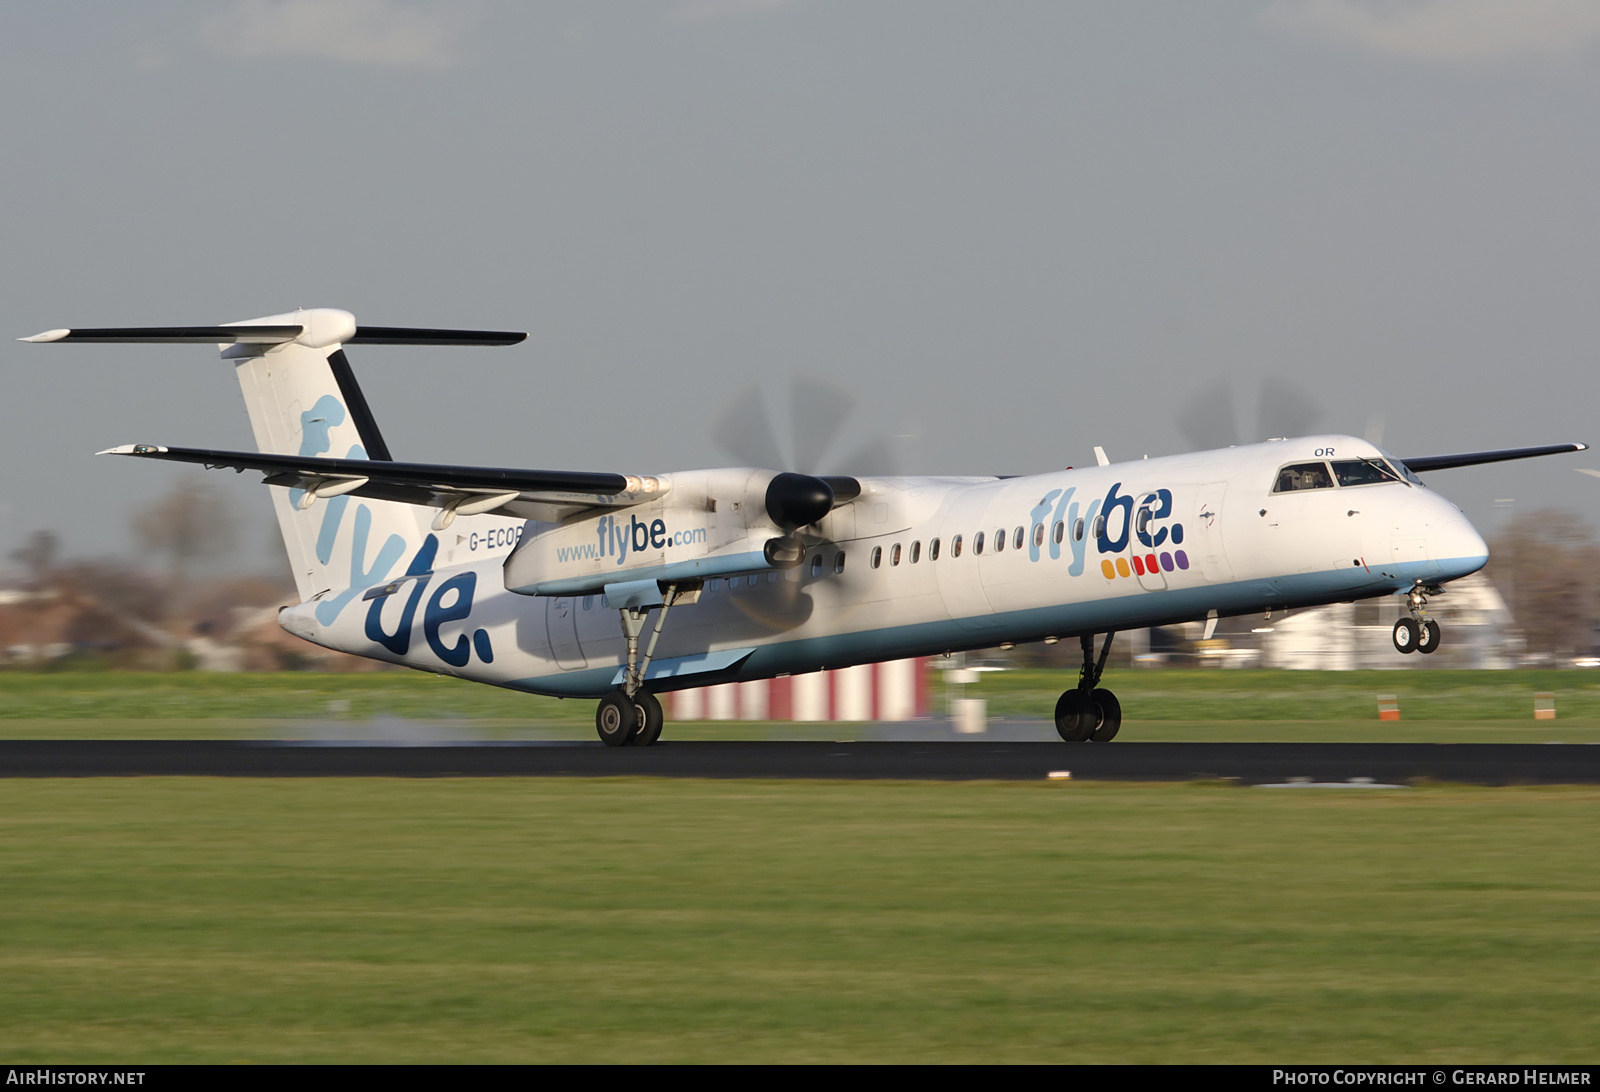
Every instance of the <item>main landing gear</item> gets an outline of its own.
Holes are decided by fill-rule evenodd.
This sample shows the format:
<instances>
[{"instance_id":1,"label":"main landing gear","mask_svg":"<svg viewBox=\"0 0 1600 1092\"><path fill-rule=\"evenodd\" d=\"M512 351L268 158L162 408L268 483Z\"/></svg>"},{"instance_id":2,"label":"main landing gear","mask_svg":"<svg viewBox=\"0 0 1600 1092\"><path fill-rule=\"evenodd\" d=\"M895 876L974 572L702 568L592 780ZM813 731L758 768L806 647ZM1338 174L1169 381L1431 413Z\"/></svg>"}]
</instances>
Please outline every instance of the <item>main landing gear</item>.
<instances>
[{"instance_id":1,"label":"main landing gear","mask_svg":"<svg viewBox=\"0 0 1600 1092\"><path fill-rule=\"evenodd\" d=\"M609 746L650 746L658 740L664 723L664 713L660 701L648 691L639 690L632 699L620 689L608 694L601 699L596 713L596 725L599 738Z\"/></svg>"},{"instance_id":2,"label":"main landing gear","mask_svg":"<svg viewBox=\"0 0 1600 1092\"><path fill-rule=\"evenodd\" d=\"M1115 632L1107 632L1099 657L1095 658L1093 634L1080 637L1083 659L1079 686L1062 694L1055 708L1055 721L1058 732L1066 742L1110 742L1118 732L1122 717L1120 704L1112 692L1098 687Z\"/></svg>"},{"instance_id":3,"label":"main landing gear","mask_svg":"<svg viewBox=\"0 0 1600 1092\"><path fill-rule=\"evenodd\" d=\"M659 739L664 723L664 713L659 699L642 685L665 622L666 615L677 596L677 585L670 585L666 591L656 625L641 660L638 642L649 608L627 607L619 611L627 646L627 659L622 687L601 697L596 714L596 726L599 737L608 746L651 746Z\"/></svg>"},{"instance_id":4,"label":"main landing gear","mask_svg":"<svg viewBox=\"0 0 1600 1092\"><path fill-rule=\"evenodd\" d=\"M1427 617L1426 604L1428 595L1443 594L1443 589L1437 586L1424 586L1419 583L1409 591L1407 604L1411 617L1399 619L1393 630L1394 647L1402 654L1417 652L1430 654L1437 650L1441 641L1441 630L1437 622Z\"/></svg>"}]
</instances>

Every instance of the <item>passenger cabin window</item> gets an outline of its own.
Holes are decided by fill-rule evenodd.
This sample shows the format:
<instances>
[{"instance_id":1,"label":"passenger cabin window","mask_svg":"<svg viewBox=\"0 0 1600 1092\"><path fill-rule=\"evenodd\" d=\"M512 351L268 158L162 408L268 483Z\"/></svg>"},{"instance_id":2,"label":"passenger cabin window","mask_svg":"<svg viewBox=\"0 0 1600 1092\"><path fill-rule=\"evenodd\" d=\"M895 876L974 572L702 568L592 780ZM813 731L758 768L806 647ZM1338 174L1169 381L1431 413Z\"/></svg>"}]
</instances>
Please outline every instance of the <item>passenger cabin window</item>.
<instances>
[{"instance_id":1,"label":"passenger cabin window","mask_svg":"<svg viewBox=\"0 0 1600 1092\"><path fill-rule=\"evenodd\" d=\"M881 566L882 558L882 546L875 546L870 556L870 565L872 569L877 569Z\"/></svg>"},{"instance_id":2,"label":"passenger cabin window","mask_svg":"<svg viewBox=\"0 0 1600 1092\"><path fill-rule=\"evenodd\" d=\"M981 555L983 551L984 541L984 532L978 532L974 539L973 549L974 555Z\"/></svg>"},{"instance_id":3,"label":"passenger cabin window","mask_svg":"<svg viewBox=\"0 0 1600 1092\"><path fill-rule=\"evenodd\" d=\"M810 572L812 577L820 577L822 570L822 558L820 554L812 556L810 567Z\"/></svg>"},{"instance_id":4,"label":"passenger cabin window","mask_svg":"<svg viewBox=\"0 0 1600 1092\"><path fill-rule=\"evenodd\" d=\"M835 554L833 569L836 574L843 574L845 567L845 554L842 550Z\"/></svg>"},{"instance_id":5,"label":"passenger cabin window","mask_svg":"<svg viewBox=\"0 0 1600 1092\"><path fill-rule=\"evenodd\" d=\"M921 545L920 541L915 541L911 544L910 551L910 555L909 560L911 564L915 564L920 560L921 550Z\"/></svg>"},{"instance_id":6,"label":"passenger cabin window","mask_svg":"<svg viewBox=\"0 0 1600 1092\"><path fill-rule=\"evenodd\" d=\"M1020 525L1015 528L1013 536L1013 547L1019 549L1022 547L1025 533L1025 529Z\"/></svg>"},{"instance_id":7,"label":"passenger cabin window","mask_svg":"<svg viewBox=\"0 0 1600 1092\"><path fill-rule=\"evenodd\" d=\"M1287 465L1280 470L1273 491L1275 493L1315 489L1332 488L1333 482L1326 465L1320 462Z\"/></svg>"},{"instance_id":8,"label":"passenger cabin window","mask_svg":"<svg viewBox=\"0 0 1600 1092\"><path fill-rule=\"evenodd\" d=\"M1079 518L1074 522L1073 537L1073 541L1083 541L1085 532L1085 519Z\"/></svg>"},{"instance_id":9,"label":"passenger cabin window","mask_svg":"<svg viewBox=\"0 0 1600 1092\"><path fill-rule=\"evenodd\" d=\"M958 558L961 554L962 548L963 536L959 535L955 535L952 539L951 544L951 557Z\"/></svg>"},{"instance_id":10,"label":"passenger cabin window","mask_svg":"<svg viewBox=\"0 0 1600 1092\"><path fill-rule=\"evenodd\" d=\"M1093 537L1098 538L1104 535L1106 524L1106 520L1104 515L1100 515L1095 518L1091 532Z\"/></svg>"},{"instance_id":11,"label":"passenger cabin window","mask_svg":"<svg viewBox=\"0 0 1600 1092\"><path fill-rule=\"evenodd\" d=\"M1397 482L1402 479L1384 460L1374 459L1340 460L1332 463L1333 472L1340 486L1354 486L1387 482Z\"/></svg>"},{"instance_id":12,"label":"passenger cabin window","mask_svg":"<svg viewBox=\"0 0 1600 1092\"><path fill-rule=\"evenodd\" d=\"M891 554L891 558L890 562L891 566L899 566L901 559L901 545L898 543L892 545Z\"/></svg>"},{"instance_id":13,"label":"passenger cabin window","mask_svg":"<svg viewBox=\"0 0 1600 1092\"><path fill-rule=\"evenodd\" d=\"M938 560L940 548L940 540L936 538L930 541L929 550L929 558L930 562Z\"/></svg>"},{"instance_id":14,"label":"passenger cabin window","mask_svg":"<svg viewBox=\"0 0 1600 1092\"><path fill-rule=\"evenodd\" d=\"M1006 545L1007 535L1003 528L996 530L992 540L992 550L997 553L1003 550Z\"/></svg>"},{"instance_id":15,"label":"passenger cabin window","mask_svg":"<svg viewBox=\"0 0 1600 1092\"><path fill-rule=\"evenodd\" d=\"M1054 526L1053 533L1053 539L1054 543L1059 545L1063 542L1065 529L1065 525L1064 521L1057 521Z\"/></svg>"}]
</instances>

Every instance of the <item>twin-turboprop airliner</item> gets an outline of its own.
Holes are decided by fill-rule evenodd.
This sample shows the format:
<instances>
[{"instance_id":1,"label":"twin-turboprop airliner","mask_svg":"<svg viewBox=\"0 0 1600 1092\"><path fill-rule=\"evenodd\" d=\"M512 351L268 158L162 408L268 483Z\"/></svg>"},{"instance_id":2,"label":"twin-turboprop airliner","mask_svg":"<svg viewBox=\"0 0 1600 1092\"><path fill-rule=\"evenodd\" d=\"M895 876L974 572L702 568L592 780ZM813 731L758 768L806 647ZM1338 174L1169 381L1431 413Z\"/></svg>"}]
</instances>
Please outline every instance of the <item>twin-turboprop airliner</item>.
<instances>
[{"instance_id":1,"label":"twin-turboprop airliner","mask_svg":"<svg viewBox=\"0 0 1600 1092\"><path fill-rule=\"evenodd\" d=\"M549 471L406 463L392 458L342 349L349 344L512 345L523 333L364 327L344 310L314 309L210 327L51 330L23 341L216 343L241 383L257 453L131 444L104 453L261 472L272 496L302 602L279 613L285 630L326 648L537 694L598 698L597 733L610 746L655 744L664 725L660 692L1011 643L1079 639L1083 656L1080 681L1055 703L1056 729L1069 742L1112 740L1123 718L1117 697L1099 684L1116 631L1204 620L1208 637L1218 618L1398 594L1410 609L1393 630L1399 653L1433 653L1442 639L1426 600L1487 563L1487 545L1463 514L1417 476L1431 470L1586 449L1581 443L1400 460L1354 436L1322 434L1191 454L1004 478L817 476L750 467L644 474Z\"/></svg>"}]
</instances>

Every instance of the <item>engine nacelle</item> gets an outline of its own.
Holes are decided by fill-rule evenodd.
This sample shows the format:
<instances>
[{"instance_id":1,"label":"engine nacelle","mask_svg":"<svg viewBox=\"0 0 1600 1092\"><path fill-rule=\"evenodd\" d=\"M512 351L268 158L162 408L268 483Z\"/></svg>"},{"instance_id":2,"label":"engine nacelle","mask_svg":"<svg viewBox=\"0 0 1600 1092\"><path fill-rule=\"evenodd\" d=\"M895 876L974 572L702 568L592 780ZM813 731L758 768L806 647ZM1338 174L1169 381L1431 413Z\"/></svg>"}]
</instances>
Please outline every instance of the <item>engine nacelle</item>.
<instances>
[{"instance_id":1,"label":"engine nacelle","mask_svg":"<svg viewBox=\"0 0 1600 1092\"><path fill-rule=\"evenodd\" d=\"M836 500L831 480L760 470L738 469L674 474L659 498L625 508L592 509L557 523L530 521L504 566L505 587L521 594L556 596L593 594L616 588L619 602L624 598L620 586L629 584L634 602L641 582L688 583L713 577L795 567L804 555L804 546L796 534L800 518L811 524L826 516Z\"/></svg>"}]
</instances>

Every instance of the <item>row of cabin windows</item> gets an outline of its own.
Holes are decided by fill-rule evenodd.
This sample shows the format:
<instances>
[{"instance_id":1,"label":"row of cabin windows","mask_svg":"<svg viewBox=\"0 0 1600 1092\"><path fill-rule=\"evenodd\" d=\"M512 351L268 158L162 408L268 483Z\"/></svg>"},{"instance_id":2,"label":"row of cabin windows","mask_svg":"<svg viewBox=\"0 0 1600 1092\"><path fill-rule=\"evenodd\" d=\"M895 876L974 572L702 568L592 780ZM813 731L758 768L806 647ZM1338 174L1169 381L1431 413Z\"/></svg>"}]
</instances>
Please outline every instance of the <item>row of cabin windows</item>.
<instances>
[{"instance_id":1,"label":"row of cabin windows","mask_svg":"<svg viewBox=\"0 0 1600 1092\"><path fill-rule=\"evenodd\" d=\"M1027 529L1018 525L1009 534L1005 528L998 529L988 541L991 553L999 553L1007 548L1008 538L1012 549L1021 549L1027 537ZM1082 517L1071 525L1073 541L1083 541L1086 532L1095 537L1101 536L1105 529L1105 516L1097 516L1090 527ZM1060 544L1065 540L1068 528L1064 521L1057 521L1050 533L1053 543ZM949 539L949 555L953 558L961 556L964 546L964 536L956 535ZM1045 523L1034 524L1032 535L1033 545L1043 547L1047 533ZM971 545L973 555L984 554L986 539L984 531L973 536ZM930 562L938 560L941 550L941 540L935 537L928 545L927 557ZM889 565L898 566L902 560L902 545L896 542L889 549ZM906 555L912 565L921 559L922 547L920 541L913 541ZM881 568L885 548L878 546L873 548L869 563L873 569ZM1140 530L1150 521L1150 513L1146 510L1140 512Z\"/></svg>"},{"instance_id":2,"label":"row of cabin windows","mask_svg":"<svg viewBox=\"0 0 1600 1092\"><path fill-rule=\"evenodd\" d=\"M903 555L901 543L890 546L889 565L899 566L905 557L914 565L922 559L922 542L917 539ZM1073 541L1083 541L1086 529L1095 537L1101 536L1105 527L1105 516L1097 516L1092 526L1087 528L1084 518L1077 519L1072 526ZM763 574L752 574L746 577L727 577L727 589L732 592L743 584L755 588L763 582ZM1007 547L1007 530L1001 527L989 540L991 553L999 553ZM809 566L810 574L815 579L823 574L825 566L824 555L818 552L811 557ZM1009 535L1013 549L1021 549L1026 537L1026 529L1018 525ZM954 535L949 541L950 557L961 557L964 545L964 535ZM834 575L845 572L846 553L838 550L832 557L831 566ZM986 534L980 531L972 539L972 553L979 556L985 551ZM928 543L927 560L937 561L941 553L941 539L935 538ZM1046 531L1043 523L1034 525L1032 538L1035 546L1044 546ZM875 546L870 556L870 564L873 569L882 567L884 550L882 546ZM1057 520L1052 531L1053 541L1058 545L1065 540L1066 524ZM582 603L583 610L592 610L600 596L583 596ZM704 583L704 591L714 592L720 589L722 580L710 579ZM780 576L778 572L769 572L764 577L765 583L776 583ZM1148 520L1150 514L1147 510L1140 513L1140 530Z\"/></svg>"}]
</instances>

